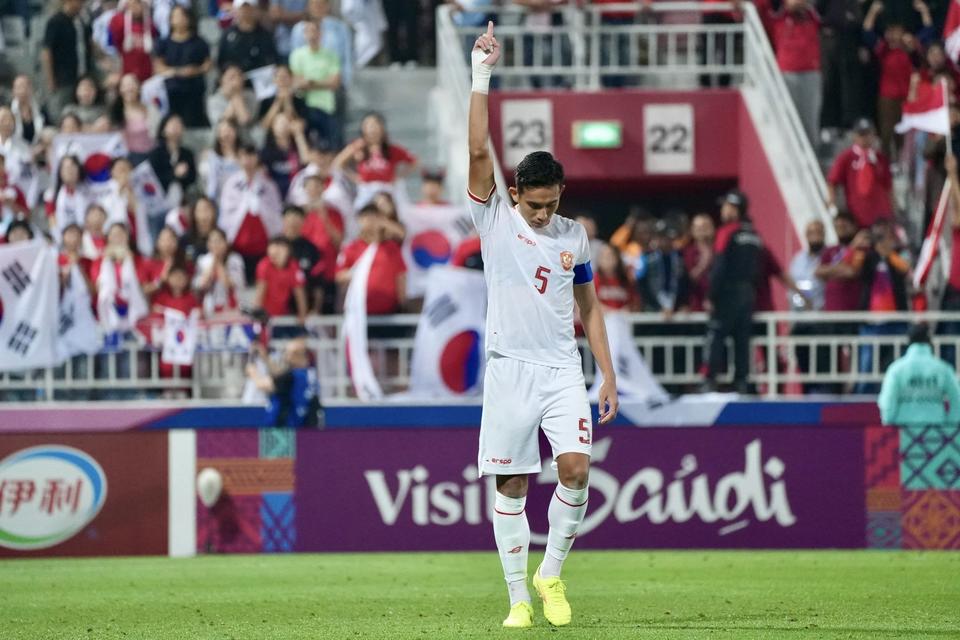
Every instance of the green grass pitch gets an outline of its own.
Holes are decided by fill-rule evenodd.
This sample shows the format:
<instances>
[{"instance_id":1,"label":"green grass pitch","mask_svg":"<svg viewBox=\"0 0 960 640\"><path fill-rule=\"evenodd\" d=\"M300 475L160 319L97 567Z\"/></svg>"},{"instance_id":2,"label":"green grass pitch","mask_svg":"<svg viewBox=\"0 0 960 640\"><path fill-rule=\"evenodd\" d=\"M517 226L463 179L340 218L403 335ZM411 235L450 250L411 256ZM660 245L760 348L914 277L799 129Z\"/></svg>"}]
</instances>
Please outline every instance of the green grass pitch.
<instances>
[{"instance_id":1,"label":"green grass pitch","mask_svg":"<svg viewBox=\"0 0 960 640\"><path fill-rule=\"evenodd\" d=\"M458 553L213 556L175 560L159 558L0 560L0 638L6 640L165 639L228 639L471 638L632 638L762 638L811 639L834 638L960 638L960 553L940 552L578 552L574 550L564 569L574 616L571 626L551 630L535 601L536 628L509 632L499 626L509 607L496 553Z\"/></svg>"}]
</instances>

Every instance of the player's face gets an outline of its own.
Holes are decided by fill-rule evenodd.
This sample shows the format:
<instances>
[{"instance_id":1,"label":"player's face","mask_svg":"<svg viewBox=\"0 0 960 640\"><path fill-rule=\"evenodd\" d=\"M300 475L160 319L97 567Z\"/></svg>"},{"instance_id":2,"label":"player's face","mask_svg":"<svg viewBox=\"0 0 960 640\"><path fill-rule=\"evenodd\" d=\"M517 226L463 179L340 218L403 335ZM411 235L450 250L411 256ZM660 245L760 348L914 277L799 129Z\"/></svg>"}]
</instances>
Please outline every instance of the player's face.
<instances>
[{"instance_id":1,"label":"player's face","mask_svg":"<svg viewBox=\"0 0 960 640\"><path fill-rule=\"evenodd\" d=\"M532 228L543 228L547 226L558 208L561 194L563 189L561 184L548 187L538 187L526 189L521 193L511 186L510 191L511 195L518 203L518 209L525 220Z\"/></svg>"}]
</instances>

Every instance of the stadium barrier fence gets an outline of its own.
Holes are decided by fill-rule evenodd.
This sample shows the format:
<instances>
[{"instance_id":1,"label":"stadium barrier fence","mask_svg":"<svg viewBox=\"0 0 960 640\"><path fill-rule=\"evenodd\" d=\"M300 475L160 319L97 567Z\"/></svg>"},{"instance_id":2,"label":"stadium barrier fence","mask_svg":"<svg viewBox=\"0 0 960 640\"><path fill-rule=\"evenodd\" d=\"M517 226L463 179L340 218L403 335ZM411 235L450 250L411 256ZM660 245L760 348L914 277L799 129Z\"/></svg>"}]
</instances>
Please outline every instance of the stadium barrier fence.
<instances>
[{"instance_id":1,"label":"stadium barrier fence","mask_svg":"<svg viewBox=\"0 0 960 640\"><path fill-rule=\"evenodd\" d=\"M756 314L751 345L751 381L763 397L793 396L806 392L839 393L876 393L887 364L905 351L907 326L917 321L934 325L934 350L955 367L960 349L960 313L937 312L876 314L852 313L776 313ZM139 333L129 336L127 341L92 354L71 358L61 366L16 373L0 373L0 399L12 401L157 399L170 396L198 399L239 399L242 394L251 341L259 339L258 326L242 322L210 325L202 339L191 371L162 365L160 344ZM659 382L675 394L693 390L702 381L706 314L677 314L668 321L658 314L627 314L636 345ZM343 347L343 316L320 316L307 319L306 335L317 364L324 404L356 404ZM386 392L405 392L410 386L412 355L418 315L370 316L370 327L393 327L401 337L369 339L369 347L375 372ZM584 338L579 339L586 383L593 383L594 361ZM297 326L293 317L272 320L267 330ZM728 383L732 372L724 371L717 379ZM272 340L272 347L282 347L284 340Z\"/></svg>"}]
</instances>

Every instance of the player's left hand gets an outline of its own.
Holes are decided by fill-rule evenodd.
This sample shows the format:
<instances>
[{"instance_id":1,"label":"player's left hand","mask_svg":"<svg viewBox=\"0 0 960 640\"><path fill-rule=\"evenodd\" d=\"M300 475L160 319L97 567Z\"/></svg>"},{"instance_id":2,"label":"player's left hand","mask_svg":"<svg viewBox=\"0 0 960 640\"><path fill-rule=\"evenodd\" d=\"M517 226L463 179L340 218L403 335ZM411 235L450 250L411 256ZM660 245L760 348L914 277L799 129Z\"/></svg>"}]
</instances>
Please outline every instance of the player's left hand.
<instances>
[{"instance_id":1,"label":"player's left hand","mask_svg":"<svg viewBox=\"0 0 960 640\"><path fill-rule=\"evenodd\" d=\"M599 392L599 424L606 424L612 421L617 415L619 408L619 401L616 386L614 382L605 381L601 385Z\"/></svg>"}]
</instances>

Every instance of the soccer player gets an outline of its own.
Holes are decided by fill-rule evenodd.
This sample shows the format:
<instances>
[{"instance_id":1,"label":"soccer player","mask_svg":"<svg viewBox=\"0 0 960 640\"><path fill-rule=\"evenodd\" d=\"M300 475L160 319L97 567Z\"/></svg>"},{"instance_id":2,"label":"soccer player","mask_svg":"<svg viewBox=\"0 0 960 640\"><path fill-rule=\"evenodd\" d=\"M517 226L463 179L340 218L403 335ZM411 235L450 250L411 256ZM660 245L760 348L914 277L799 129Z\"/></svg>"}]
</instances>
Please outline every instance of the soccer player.
<instances>
[{"instance_id":1,"label":"soccer player","mask_svg":"<svg viewBox=\"0 0 960 640\"><path fill-rule=\"evenodd\" d=\"M471 214L480 236L488 299L486 342L487 359L479 450L479 473L496 476L494 533L508 587L511 609L502 626L521 629L533 625L533 613L526 581L530 532L524 508L529 474L541 471L537 430L540 426L550 441L559 480L548 510L549 532L545 558L533 577L533 584L543 603L544 616L554 625L567 625L572 618L560 573L586 511L592 427L581 362L574 335L574 301L578 305L584 330L604 380L599 393L601 424L612 421L618 410L616 384L602 312L592 281L589 240L582 224L556 214L563 189L563 167L547 152L532 152L516 167L515 186L508 191L517 204L511 207L496 194L493 165L488 148L488 90L491 73L501 54L491 22L472 50L473 81L469 117L469 193Z\"/></svg>"}]
</instances>

